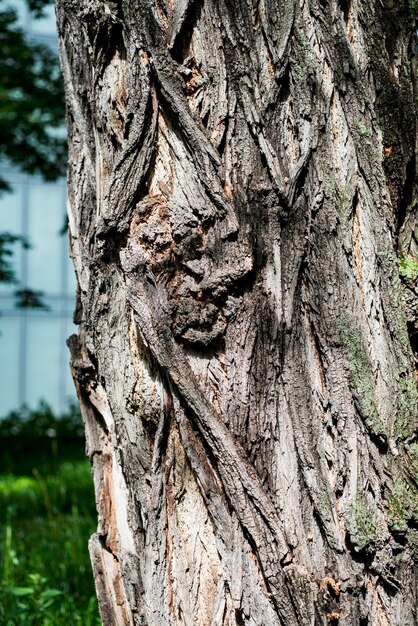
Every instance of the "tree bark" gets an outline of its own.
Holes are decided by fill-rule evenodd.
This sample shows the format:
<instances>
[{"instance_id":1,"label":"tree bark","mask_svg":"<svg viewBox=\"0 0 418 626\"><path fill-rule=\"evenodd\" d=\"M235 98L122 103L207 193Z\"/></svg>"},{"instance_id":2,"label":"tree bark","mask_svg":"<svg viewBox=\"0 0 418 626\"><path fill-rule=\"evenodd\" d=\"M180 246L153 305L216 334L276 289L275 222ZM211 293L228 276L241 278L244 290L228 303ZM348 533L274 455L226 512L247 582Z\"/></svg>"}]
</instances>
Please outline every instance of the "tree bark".
<instances>
[{"instance_id":1,"label":"tree bark","mask_svg":"<svg viewBox=\"0 0 418 626\"><path fill-rule=\"evenodd\" d=\"M57 13L68 110L69 148L68 198L71 248L79 284L76 318L81 333L70 338L72 366L86 427L87 449L93 468L99 523L90 548L103 625L270 626L414 626L417 618L418 471L416 362L417 352L417 177L415 0L108 0L58 0Z\"/></svg>"}]
</instances>

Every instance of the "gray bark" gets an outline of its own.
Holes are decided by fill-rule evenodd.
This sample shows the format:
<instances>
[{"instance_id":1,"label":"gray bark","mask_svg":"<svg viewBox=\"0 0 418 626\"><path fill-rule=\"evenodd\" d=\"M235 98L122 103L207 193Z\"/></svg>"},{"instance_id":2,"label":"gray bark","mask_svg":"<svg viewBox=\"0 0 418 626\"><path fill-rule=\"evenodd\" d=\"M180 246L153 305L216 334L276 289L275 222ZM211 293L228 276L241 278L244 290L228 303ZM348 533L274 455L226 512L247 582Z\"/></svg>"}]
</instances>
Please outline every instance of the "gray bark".
<instances>
[{"instance_id":1,"label":"gray bark","mask_svg":"<svg viewBox=\"0 0 418 626\"><path fill-rule=\"evenodd\" d=\"M417 290L413 267L417 256L415 4L413 0L129 0L58 0L57 13L68 110L69 146L68 198L71 248L79 286L76 319L81 331L69 339L74 377L81 402L95 485L99 523L90 548L103 625L270 626L411 626L418 624L416 555L418 543L417 356ZM399 258L412 269L399 278Z\"/></svg>"}]
</instances>

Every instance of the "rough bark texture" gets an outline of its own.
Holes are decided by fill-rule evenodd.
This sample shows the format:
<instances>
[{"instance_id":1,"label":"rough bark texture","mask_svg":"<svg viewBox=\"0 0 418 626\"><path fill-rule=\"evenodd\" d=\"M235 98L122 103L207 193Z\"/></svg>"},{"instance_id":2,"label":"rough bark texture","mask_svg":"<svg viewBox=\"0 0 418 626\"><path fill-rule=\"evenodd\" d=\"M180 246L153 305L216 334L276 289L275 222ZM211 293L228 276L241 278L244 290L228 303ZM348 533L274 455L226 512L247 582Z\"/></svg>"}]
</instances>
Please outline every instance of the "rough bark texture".
<instances>
[{"instance_id":1,"label":"rough bark texture","mask_svg":"<svg viewBox=\"0 0 418 626\"><path fill-rule=\"evenodd\" d=\"M416 567L418 504L417 392L413 351L417 349L416 284L413 279L417 247L416 181L415 0L58 0L57 10L68 105L69 145L69 214L71 245L79 286L76 317L81 333L70 338L72 365L86 425L87 448L93 467L99 522L90 547L103 625L279 626L412 626L418 624ZM404 282L398 275L399 257L412 269Z\"/></svg>"}]
</instances>

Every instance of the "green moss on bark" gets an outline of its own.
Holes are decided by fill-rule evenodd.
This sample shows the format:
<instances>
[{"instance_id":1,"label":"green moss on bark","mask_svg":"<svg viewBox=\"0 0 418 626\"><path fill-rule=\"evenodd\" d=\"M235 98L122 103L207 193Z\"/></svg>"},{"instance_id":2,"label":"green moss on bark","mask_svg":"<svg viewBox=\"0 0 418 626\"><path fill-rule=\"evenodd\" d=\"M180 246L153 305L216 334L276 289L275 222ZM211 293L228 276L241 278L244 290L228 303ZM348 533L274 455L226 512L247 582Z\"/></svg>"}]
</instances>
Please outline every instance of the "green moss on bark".
<instances>
[{"instance_id":1,"label":"green moss on bark","mask_svg":"<svg viewBox=\"0 0 418 626\"><path fill-rule=\"evenodd\" d=\"M394 434L397 440L404 440L411 436L415 430L417 419L418 391L414 376L411 374L405 377L399 377L392 388L392 408L394 415Z\"/></svg>"},{"instance_id":2,"label":"green moss on bark","mask_svg":"<svg viewBox=\"0 0 418 626\"><path fill-rule=\"evenodd\" d=\"M359 552L364 550L369 552L372 551L378 536L376 520L368 505L362 497L358 496L346 509L346 525L350 538L355 550Z\"/></svg>"},{"instance_id":3,"label":"green moss on bark","mask_svg":"<svg viewBox=\"0 0 418 626\"><path fill-rule=\"evenodd\" d=\"M404 254L398 261L399 269L399 273L401 277L409 283L413 283L417 281L418 277L418 263L416 259L410 254Z\"/></svg>"},{"instance_id":4,"label":"green moss on bark","mask_svg":"<svg viewBox=\"0 0 418 626\"><path fill-rule=\"evenodd\" d=\"M406 533L408 529L408 522L415 521L418 519L418 492L414 485L403 479L398 478L394 481L393 486L387 499L387 521L390 528L397 533Z\"/></svg>"},{"instance_id":5,"label":"green moss on bark","mask_svg":"<svg viewBox=\"0 0 418 626\"><path fill-rule=\"evenodd\" d=\"M370 422L374 432L381 435L386 435L384 426L381 420L375 403L373 375L361 333L350 317L343 316L337 319L337 325L339 332L341 342L346 352L353 385L363 410Z\"/></svg>"}]
</instances>

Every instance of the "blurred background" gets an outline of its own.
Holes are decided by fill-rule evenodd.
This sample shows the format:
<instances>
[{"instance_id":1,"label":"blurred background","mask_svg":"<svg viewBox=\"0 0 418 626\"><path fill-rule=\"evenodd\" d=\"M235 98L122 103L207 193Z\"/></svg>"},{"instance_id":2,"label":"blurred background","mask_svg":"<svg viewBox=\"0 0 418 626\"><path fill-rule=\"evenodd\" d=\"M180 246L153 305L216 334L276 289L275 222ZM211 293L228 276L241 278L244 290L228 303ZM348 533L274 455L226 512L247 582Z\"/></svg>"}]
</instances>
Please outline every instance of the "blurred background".
<instances>
[{"instance_id":1,"label":"blurred background","mask_svg":"<svg viewBox=\"0 0 418 626\"><path fill-rule=\"evenodd\" d=\"M45 400L55 412L62 413L70 400L75 400L75 393L68 365L68 352L65 342L67 337L75 331L72 322L72 313L74 306L75 280L73 268L68 252L68 240L63 228L65 224L66 204L65 178L61 177L53 182L45 180L40 173L29 174L8 160L4 159L0 166L0 176L11 188L0 195L0 231L22 236L31 248L15 245L10 261L18 284L24 288L43 293L44 307L17 307L15 300L16 283L0 282L0 310L1 314L0 331L0 405L2 415L24 404L35 407L41 399ZM27 41L46 44L54 53L58 54L54 6L46 6L45 17L35 19L23 1L3 3L17 10L16 26L24 27Z\"/></svg>"},{"instance_id":2,"label":"blurred background","mask_svg":"<svg viewBox=\"0 0 418 626\"><path fill-rule=\"evenodd\" d=\"M76 329L72 321L75 296L75 277L68 251L65 178L66 160L63 90L59 67L54 4L45 0L0 0L0 354L0 624L7 626L96 626L100 624L87 546L88 539L96 527L95 504L89 464L84 453L84 433L69 366L69 356L65 341Z\"/></svg>"}]
</instances>

